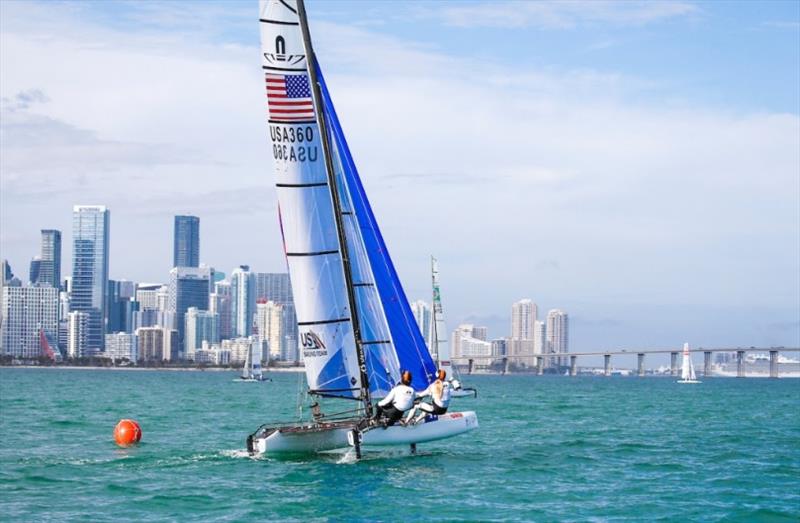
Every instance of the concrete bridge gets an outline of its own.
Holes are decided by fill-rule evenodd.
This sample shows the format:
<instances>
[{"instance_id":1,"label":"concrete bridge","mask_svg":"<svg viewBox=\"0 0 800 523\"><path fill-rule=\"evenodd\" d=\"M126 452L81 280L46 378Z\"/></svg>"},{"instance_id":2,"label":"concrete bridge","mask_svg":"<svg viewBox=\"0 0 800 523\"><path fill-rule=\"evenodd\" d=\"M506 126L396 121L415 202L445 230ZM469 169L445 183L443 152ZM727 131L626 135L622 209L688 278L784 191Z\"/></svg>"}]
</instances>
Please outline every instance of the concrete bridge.
<instances>
[{"instance_id":1,"label":"concrete bridge","mask_svg":"<svg viewBox=\"0 0 800 523\"><path fill-rule=\"evenodd\" d=\"M507 356L476 356L452 358L453 362L468 363L468 374L472 373L476 362L491 365L501 361L503 374L508 373L510 361L532 360L535 364L536 373L540 375L544 373L544 361L547 357L551 360L569 358L569 375L574 377L577 373L577 357L582 356L604 356L604 376L611 376L611 359L613 355L637 356L637 370L638 376L645 376L644 360L647 354L671 354L670 375L674 376L678 375L678 357L682 350L670 349L633 350L622 349L614 351L555 353ZM781 347L759 348L754 347L746 348L699 348L691 351L692 354L702 352L704 356L703 376L711 376L711 357L713 352L736 353L737 371L737 377L745 377L745 356L747 352L769 352L770 378L777 378L779 374L778 366L778 356L780 352L795 352L800 353L800 348L789 348Z\"/></svg>"}]
</instances>

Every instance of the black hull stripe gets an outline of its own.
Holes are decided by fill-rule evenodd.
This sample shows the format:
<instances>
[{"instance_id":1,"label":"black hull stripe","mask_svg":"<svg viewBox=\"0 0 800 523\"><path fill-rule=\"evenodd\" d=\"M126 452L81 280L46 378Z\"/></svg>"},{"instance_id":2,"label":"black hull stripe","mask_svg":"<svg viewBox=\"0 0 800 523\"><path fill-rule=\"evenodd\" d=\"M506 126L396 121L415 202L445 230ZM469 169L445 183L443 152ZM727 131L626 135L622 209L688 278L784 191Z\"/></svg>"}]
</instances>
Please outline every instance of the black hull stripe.
<instances>
[{"instance_id":1,"label":"black hull stripe","mask_svg":"<svg viewBox=\"0 0 800 523\"><path fill-rule=\"evenodd\" d=\"M331 250L327 251L322 251L302 253L286 253L286 256L290 257L313 256L328 255L333 254L337 254L340 252L337 250Z\"/></svg>"},{"instance_id":2,"label":"black hull stripe","mask_svg":"<svg viewBox=\"0 0 800 523\"><path fill-rule=\"evenodd\" d=\"M285 188L300 188L321 187L328 186L327 182L321 182L319 183L293 184L284 184L280 183L276 184L276 187Z\"/></svg>"},{"instance_id":3,"label":"black hull stripe","mask_svg":"<svg viewBox=\"0 0 800 523\"><path fill-rule=\"evenodd\" d=\"M298 322L298 326L308 326L317 325L330 324L346 322L350 321L350 318L339 318L341 319L325 320L305 322Z\"/></svg>"}]
</instances>

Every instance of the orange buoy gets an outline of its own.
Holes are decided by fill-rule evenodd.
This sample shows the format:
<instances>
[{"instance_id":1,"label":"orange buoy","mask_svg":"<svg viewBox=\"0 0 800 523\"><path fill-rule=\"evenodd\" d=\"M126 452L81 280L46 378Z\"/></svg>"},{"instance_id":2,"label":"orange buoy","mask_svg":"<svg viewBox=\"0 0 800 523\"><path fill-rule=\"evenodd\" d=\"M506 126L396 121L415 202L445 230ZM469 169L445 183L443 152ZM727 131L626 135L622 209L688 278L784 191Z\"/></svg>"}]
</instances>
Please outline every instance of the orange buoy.
<instances>
[{"instance_id":1,"label":"orange buoy","mask_svg":"<svg viewBox=\"0 0 800 523\"><path fill-rule=\"evenodd\" d=\"M141 440L142 432L140 425L136 421L128 419L123 419L119 421L114 430L114 438L116 443L121 446L128 446L137 443Z\"/></svg>"}]
</instances>

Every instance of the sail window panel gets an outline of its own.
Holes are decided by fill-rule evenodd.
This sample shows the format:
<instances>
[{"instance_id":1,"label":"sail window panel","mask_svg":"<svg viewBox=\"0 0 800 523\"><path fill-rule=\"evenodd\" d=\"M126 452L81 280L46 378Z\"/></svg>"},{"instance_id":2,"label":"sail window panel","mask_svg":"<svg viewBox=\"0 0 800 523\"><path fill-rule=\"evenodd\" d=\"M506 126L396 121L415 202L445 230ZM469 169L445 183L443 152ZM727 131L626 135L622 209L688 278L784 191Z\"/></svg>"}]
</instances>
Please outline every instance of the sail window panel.
<instances>
[{"instance_id":1,"label":"sail window panel","mask_svg":"<svg viewBox=\"0 0 800 523\"><path fill-rule=\"evenodd\" d=\"M304 188L278 187L278 198L280 203L282 223L286 253L299 254L338 251L339 245L330 194L327 186L318 186Z\"/></svg>"},{"instance_id":2,"label":"sail window panel","mask_svg":"<svg viewBox=\"0 0 800 523\"><path fill-rule=\"evenodd\" d=\"M300 351L306 370L309 388L331 396L353 398L358 396L360 385L360 373L354 347L354 337L351 322L339 322L337 323L307 326L300 326L299 331Z\"/></svg>"},{"instance_id":3,"label":"sail window panel","mask_svg":"<svg viewBox=\"0 0 800 523\"><path fill-rule=\"evenodd\" d=\"M347 295L340 257L337 253L329 255L288 257L288 261L298 324L328 322L350 317Z\"/></svg>"}]
</instances>

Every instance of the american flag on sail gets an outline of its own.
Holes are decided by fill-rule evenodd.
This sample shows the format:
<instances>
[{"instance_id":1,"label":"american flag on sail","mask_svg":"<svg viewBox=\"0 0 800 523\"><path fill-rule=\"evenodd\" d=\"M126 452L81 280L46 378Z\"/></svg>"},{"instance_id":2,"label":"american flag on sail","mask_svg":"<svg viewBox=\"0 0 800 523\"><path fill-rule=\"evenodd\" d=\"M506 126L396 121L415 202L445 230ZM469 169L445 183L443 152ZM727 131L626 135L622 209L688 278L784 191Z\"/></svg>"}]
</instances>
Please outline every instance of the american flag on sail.
<instances>
[{"instance_id":1,"label":"american flag on sail","mask_svg":"<svg viewBox=\"0 0 800 523\"><path fill-rule=\"evenodd\" d=\"M270 120L287 123L314 120L315 116L308 74L275 74L267 73L266 78L266 88Z\"/></svg>"}]
</instances>

